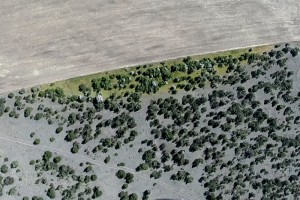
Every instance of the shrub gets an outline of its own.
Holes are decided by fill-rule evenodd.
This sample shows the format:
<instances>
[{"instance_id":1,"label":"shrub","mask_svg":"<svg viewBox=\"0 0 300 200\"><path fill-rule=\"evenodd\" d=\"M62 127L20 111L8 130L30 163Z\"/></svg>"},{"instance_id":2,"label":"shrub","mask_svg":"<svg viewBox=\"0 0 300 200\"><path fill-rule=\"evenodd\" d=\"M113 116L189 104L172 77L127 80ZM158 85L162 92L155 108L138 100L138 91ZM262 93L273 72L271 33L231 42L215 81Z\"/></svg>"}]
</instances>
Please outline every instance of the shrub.
<instances>
[{"instance_id":1,"label":"shrub","mask_svg":"<svg viewBox=\"0 0 300 200\"><path fill-rule=\"evenodd\" d=\"M2 165L1 168L1 172L3 173L7 173L8 171L8 167L6 165Z\"/></svg>"},{"instance_id":2,"label":"shrub","mask_svg":"<svg viewBox=\"0 0 300 200\"><path fill-rule=\"evenodd\" d=\"M78 142L74 142L73 144L73 148L72 146L71 151L73 154L78 153L78 152L80 148L79 143Z\"/></svg>"},{"instance_id":3,"label":"shrub","mask_svg":"<svg viewBox=\"0 0 300 200\"><path fill-rule=\"evenodd\" d=\"M110 161L110 156L107 156L104 161L104 163L109 163Z\"/></svg>"},{"instance_id":4,"label":"shrub","mask_svg":"<svg viewBox=\"0 0 300 200\"><path fill-rule=\"evenodd\" d=\"M133 193L129 195L129 200L138 200L138 195L135 193Z\"/></svg>"},{"instance_id":5,"label":"shrub","mask_svg":"<svg viewBox=\"0 0 300 200\"><path fill-rule=\"evenodd\" d=\"M55 194L55 190L52 184L51 186L48 190L47 192L47 196L51 199L53 199L57 196Z\"/></svg>"},{"instance_id":6,"label":"shrub","mask_svg":"<svg viewBox=\"0 0 300 200\"><path fill-rule=\"evenodd\" d=\"M8 195L12 196L16 194L17 191L15 187L14 187L10 189L8 193Z\"/></svg>"},{"instance_id":7,"label":"shrub","mask_svg":"<svg viewBox=\"0 0 300 200\"><path fill-rule=\"evenodd\" d=\"M92 198L95 199L101 196L102 195L102 191L100 190L98 186L95 186L93 189L93 193Z\"/></svg>"},{"instance_id":8,"label":"shrub","mask_svg":"<svg viewBox=\"0 0 300 200\"><path fill-rule=\"evenodd\" d=\"M94 173L91 177L92 182L93 181L96 181L97 179L97 177Z\"/></svg>"},{"instance_id":9,"label":"shrub","mask_svg":"<svg viewBox=\"0 0 300 200\"><path fill-rule=\"evenodd\" d=\"M62 125L61 127L60 125L56 130L57 135L59 133L63 130L63 129Z\"/></svg>"},{"instance_id":10,"label":"shrub","mask_svg":"<svg viewBox=\"0 0 300 200\"><path fill-rule=\"evenodd\" d=\"M24 117L29 117L32 111L32 108L31 107L27 107L24 111Z\"/></svg>"},{"instance_id":11,"label":"shrub","mask_svg":"<svg viewBox=\"0 0 300 200\"><path fill-rule=\"evenodd\" d=\"M134 175L130 173L127 173L125 177L126 183L128 183L128 184L133 182Z\"/></svg>"},{"instance_id":12,"label":"shrub","mask_svg":"<svg viewBox=\"0 0 300 200\"><path fill-rule=\"evenodd\" d=\"M11 92L8 94L8 98L9 98L11 99L15 96L13 92Z\"/></svg>"},{"instance_id":13,"label":"shrub","mask_svg":"<svg viewBox=\"0 0 300 200\"><path fill-rule=\"evenodd\" d=\"M116 176L120 179L124 178L126 175L125 171L123 170L118 170L116 174Z\"/></svg>"},{"instance_id":14,"label":"shrub","mask_svg":"<svg viewBox=\"0 0 300 200\"><path fill-rule=\"evenodd\" d=\"M290 50L291 55L294 57L298 55L299 49L300 48L294 48Z\"/></svg>"},{"instance_id":15,"label":"shrub","mask_svg":"<svg viewBox=\"0 0 300 200\"><path fill-rule=\"evenodd\" d=\"M14 182L14 178L9 176L7 177L3 180L4 185L12 185Z\"/></svg>"},{"instance_id":16,"label":"shrub","mask_svg":"<svg viewBox=\"0 0 300 200\"><path fill-rule=\"evenodd\" d=\"M202 164L203 163L203 159L198 159L200 158L196 159L193 161L192 166L193 168L196 167L201 163Z\"/></svg>"},{"instance_id":17,"label":"shrub","mask_svg":"<svg viewBox=\"0 0 300 200\"><path fill-rule=\"evenodd\" d=\"M48 162L52 156L52 152L48 151L45 151L43 156L43 160L46 162Z\"/></svg>"},{"instance_id":18,"label":"shrub","mask_svg":"<svg viewBox=\"0 0 300 200\"><path fill-rule=\"evenodd\" d=\"M58 157L53 158L53 162L55 163L59 163L62 159L60 156L56 156Z\"/></svg>"},{"instance_id":19,"label":"shrub","mask_svg":"<svg viewBox=\"0 0 300 200\"><path fill-rule=\"evenodd\" d=\"M33 144L35 145L39 145L40 143L40 139L38 138L34 140Z\"/></svg>"},{"instance_id":20,"label":"shrub","mask_svg":"<svg viewBox=\"0 0 300 200\"><path fill-rule=\"evenodd\" d=\"M18 166L18 161L13 161L10 166L12 168L17 168Z\"/></svg>"}]
</instances>

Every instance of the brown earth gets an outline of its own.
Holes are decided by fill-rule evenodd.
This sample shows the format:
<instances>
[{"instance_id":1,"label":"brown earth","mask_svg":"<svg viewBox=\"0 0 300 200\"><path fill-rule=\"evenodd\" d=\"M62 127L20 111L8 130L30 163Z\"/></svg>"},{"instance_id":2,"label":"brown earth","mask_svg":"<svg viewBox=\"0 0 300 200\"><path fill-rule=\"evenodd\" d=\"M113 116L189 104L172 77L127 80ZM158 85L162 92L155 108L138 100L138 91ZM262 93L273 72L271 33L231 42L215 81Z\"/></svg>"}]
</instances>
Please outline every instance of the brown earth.
<instances>
[{"instance_id":1,"label":"brown earth","mask_svg":"<svg viewBox=\"0 0 300 200\"><path fill-rule=\"evenodd\" d=\"M274 43L284 41L295 41L300 39L300 1L294 0L281 1L277 0L217 0L213 1L205 0L167 0L163 1L153 0L134 1L130 0L117 1L113 0L91 1L67 0L62 1L56 0L11 0L0 3L0 92L8 91L44 83L48 83L69 78L118 68L191 55L249 46Z\"/></svg>"}]
</instances>

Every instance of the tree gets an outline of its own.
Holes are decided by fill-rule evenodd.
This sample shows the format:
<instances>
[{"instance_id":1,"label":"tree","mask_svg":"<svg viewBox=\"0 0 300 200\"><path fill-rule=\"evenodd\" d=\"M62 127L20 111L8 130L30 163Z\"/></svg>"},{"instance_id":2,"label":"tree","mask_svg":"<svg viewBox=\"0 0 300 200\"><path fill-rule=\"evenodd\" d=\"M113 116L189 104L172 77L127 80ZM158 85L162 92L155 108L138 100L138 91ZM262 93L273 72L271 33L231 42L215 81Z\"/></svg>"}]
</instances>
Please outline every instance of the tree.
<instances>
[{"instance_id":1,"label":"tree","mask_svg":"<svg viewBox=\"0 0 300 200\"><path fill-rule=\"evenodd\" d=\"M24 113L24 117L29 117L33 109L34 108L28 107L26 109L25 107Z\"/></svg>"},{"instance_id":2,"label":"tree","mask_svg":"<svg viewBox=\"0 0 300 200\"><path fill-rule=\"evenodd\" d=\"M104 161L105 164L106 162L106 164L110 162L110 156L107 156Z\"/></svg>"},{"instance_id":3,"label":"tree","mask_svg":"<svg viewBox=\"0 0 300 200\"><path fill-rule=\"evenodd\" d=\"M59 133L63 130L63 129L62 125L61 127L60 125L56 130L57 135Z\"/></svg>"},{"instance_id":4,"label":"tree","mask_svg":"<svg viewBox=\"0 0 300 200\"><path fill-rule=\"evenodd\" d=\"M43 156L43 160L46 162L48 162L52 156L52 152L48 151L45 151Z\"/></svg>"},{"instance_id":5,"label":"tree","mask_svg":"<svg viewBox=\"0 0 300 200\"><path fill-rule=\"evenodd\" d=\"M40 144L41 140L38 138L34 140L33 143L35 145L36 145Z\"/></svg>"},{"instance_id":6,"label":"tree","mask_svg":"<svg viewBox=\"0 0 300 200\"><path fill-rule=\"evenodd\" d=\"M136 171L146 170L150 167L149 166L147 163L143 163L139 165L136 169Z\"/></svg>"},{"instance_id":7,"label":"tree","mask_svg":"<svg viewBox=\"0 0 300 200\"><path fill-rule=\"evenodd\" d=\"M150 178L154 177L152 178L157 179L161 177L162 171L154 171L150 174Z\"/></svg>"},{"instance_id":8,"label":"tree","mask_svg":"<svg viewBox=\"0 0 300 200\"><path fill-rule=\"evenodd\" d=\"M54 163L58 163L63 159L59 156L55 157L54 156L53 161Z\"/></svg>"},{"instance_id":9,"label":"tree","mask_svg":"<svg viewBox=\"0 0 300 200\"><path fill-rule=\"evenodd\" d=\"M18 161L13 161L10 166L12 168L17 168L18 166Z\"/></svg>"},{"instance_id":10,"label":"tree","mask_svg":"<svg viewBox=\"0 0 300 200\"><path fill-rule=\"evenodd\" d=\"M296 47L296 48L291 49L290 52L293 57L297 56L299 51L299 48Z\"/></svg>"},{"instance_id":11,"label":"tree","mask_svg":"<svg viewBox=\"0 0 300 200\"><path fill-rule=\"evenodd\" d=\"M116 176L120 179L124 178L126 175L125 171L123 170L118 170L116 174Z\"/></svg>"},{"instance_id":12,"label":"tree","mask_svg":"<svg viewBox=\"0 0 300 200\"><path fill-rule=\"evenodd\" d=\"M203 159L198 158L194 160L192 164L193 169L195 167L196 167L201 163L202 164L203 163Z\"/></svg>"},{"instance_id":13,"label":"tree","mask_svg":"<svg viewBox=\"0 0 300 200\"><path fill-rule=\"evenodd\" d=\"M1 172L5 174L6 173L8 172L8 167L6 165L2 165L1 168Z\"/></svg>"},{"instance_id":14,"label":"tree","mask_svg":"<svg viewBox=\"0 0 300 200\"><path fill-rule=\"evenodd\" d=\"M51 185L47 192L47 196L51 199L54 199L56 197L55 192L55 190L52 184Z\"/></svg>"},{"instance_id":15,"label":"tree","mask_svg":"<svg viewBox=\"0 0 300 200\"><path fill-rule=\"evenodd\" d=\"M129 200L138 200L138 195L135 193L133 193L129 195Z\"/></svg>"},{"instance_id":16,"label":"tree","mask_svg":"<svg viewBox=\"0 0 300 200\"><path fill-rule=\"evenodd\" d=\"M95 199L101 196L102 195L102 191L100 190L98 186L95 186L93 189L93 193L92 198Z\"/></svg>"},{"instance_id":17,"label":"tree","mask_svg":"<svg viewBox=\"0 0 300 200\"><path fill-rule=\"evenodd\" d=\"M97 179L97 177L94 173L92 176L91 174L91 179L92 181L96 181Z\"/></svg>"},{"instance_id":18,"label":"tree","mask_svg":"<svg viewBox=\"0 0 300 200\"><path fill-rule=\"evenodd\" d=\"M130 173L126 173L125 180L126 180L126 184L127 182L128 184L133 182L134 175Z\"/></svg>"},{"instance_id":19,"label":"tree","mask_svg":"<svg viewBox=\"0 0 300 200\"><path fill-rule=\"evenodd\" d=\"M151 161L154 157L155 159L155 152L151 150L146 150L148 151L145 151L142 157L142 159L146 161L147 162Z\"/></svg>"},{"instance_id":20,"label":"tree","mask_svg":"<svg viewBox=\"0 0 300 200\"><path fill-rule=\"evenodd\" d=\"M80 146L78 142L76 140L73 144L73 148L72 146L71 151L73 154L78 153L78 152L80 148Z\"/></svg>"},{"instance_id":21,"label":"tree","mask_svg":"<svg viewBox=\"0 0 300 200\"><path fill-rule=\"evenodd\" d=\"M4 185L12 185L14 182L14 178L9 176L7 177L3 180Z\"/></svg>"},{"instance_id":22,"label":"tree","mask_svg":"<svg viewBox=\"0 0 300 200\"><path fill-rule=\"evenodd\" d=\"M93 170L92 166L88 166L84 169L85 170L83 171L87 173L92 171Z\"/></svg>"}]
</instances>

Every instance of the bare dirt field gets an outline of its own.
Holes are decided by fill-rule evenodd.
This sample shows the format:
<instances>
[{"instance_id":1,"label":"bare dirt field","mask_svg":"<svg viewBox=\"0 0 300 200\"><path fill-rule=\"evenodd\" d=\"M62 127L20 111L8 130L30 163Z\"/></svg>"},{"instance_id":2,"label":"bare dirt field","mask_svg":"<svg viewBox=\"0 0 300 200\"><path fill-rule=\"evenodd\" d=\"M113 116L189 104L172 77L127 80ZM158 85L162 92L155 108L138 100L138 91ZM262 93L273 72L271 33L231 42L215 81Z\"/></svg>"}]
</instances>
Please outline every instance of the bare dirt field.
<instances>
[{"instance_id":1,"label":"bare dirt field","mask_svg":"<svg viewBox=\"0 0 300 200\"><path fill-rule=\"evenodd\" d=\"M198 54L234 48L287 41L300 40L300 2L296 0L279 1L263 0L247 0L243 1L231 0L222 1L194 0L183 1L175 0L169 1L148 0L136 1L126 0L122 1L106 0L99 1L93 0L89 1L69 0L60 1L56 0L45 1L37 0L9 0L1 3L0 12L0 93L23 87L28 87L107 70L189 55Z\"/></svg>"}]
</instances>

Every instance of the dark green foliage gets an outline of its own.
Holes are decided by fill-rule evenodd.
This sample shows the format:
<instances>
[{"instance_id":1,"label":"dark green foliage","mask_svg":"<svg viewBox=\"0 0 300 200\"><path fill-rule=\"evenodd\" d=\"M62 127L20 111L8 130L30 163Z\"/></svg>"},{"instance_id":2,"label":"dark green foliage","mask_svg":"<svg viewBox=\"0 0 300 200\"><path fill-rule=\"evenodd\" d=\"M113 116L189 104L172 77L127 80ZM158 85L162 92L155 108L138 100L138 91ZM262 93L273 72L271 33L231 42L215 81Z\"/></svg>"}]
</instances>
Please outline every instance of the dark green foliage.
<instances>
[{"instance_id":1,"label":"dark green foliage","mask_svg":"<svg viewBox=\"0 0 300 200\"><path fill-rule=\"evenodd\" d=\"M40 139L38 138L34 140L33 144L35 145L39 145L40 143Z\"/></svg>"},{"instance_id":2,"label":"dark green foliage","mask_svg":"<svg viewBox=\"0 0 300 200\"><path fill-rule=\"evenodd\" d=\"M136 193L133 193L129 195L129 200L138 200L138 197Z\"/></svg>"},{"instance_id":3,"label":"dark green foliage","mask_svg":"<svg viewBox=\"0 0 300 200\"><path fill-rule=\"evenodd\" d=\"M197 158L199 159L195 159L192 164L193 169L195 167L196 167L201 163L202 164L203 163L203 159Z\"/></svg>"},{"instance_id":4,"label":"dark green foliage","mask_svg":"<svg viewBox=\"0 0 300 200\"><path fill-rule=\"evenodd\" d=\"M98 186L95 186L93 189L93 193L92 198L95 199L96 199L102 195L102 192Z\"/></svg>"},{"instance_id":5,"label":"dark green foliage","mask_svg":"<svg viewBox=\"0 0 300 200\"><path fill-rule=\"evenodd\" d=\"M1 172L5 174L6 173L8 172L8 168L5 164L1 166Z\"/></svg>"},{"instance_id":6,"label":"dark green foliage","mask_svg":"<svg viewBox=\"0 0 300 200\"><path fill-rule=\"evenodd\" d=\"M155 159L155 152L151 150L148 150L144 152L142 158L144 160L147 162L151 161L154 157Z\"/></svg>"},{"instance_id":7,"label":"dark green foliage","mask_svg":"<svg viewBox=\"0 0 300 200\"><path fill-rule=\"evenodd\" d=\"M110 156L107 156L104 161L105 164L106 162L106 164L110 162Z\"/></svg>"},{"instance_id":8,"label":"dark green foliage","mask_svg":"<svg viewBox=\"0 0 300 200\"><path fill-rule=\"evenodd\" d=\"M14 182L14 178L9 176L5 178L4 177L3 184L6 185L12 185Z\"/></svg>"},{"instance_id":9,"label":"dark green foliage","mask_svg":"<svg viewBox=\"0 0 300 200\"><path fill-rule=\"evenodd\" d=\"M78 142L74 142L72 147L71 150L71 151L73 154L78 153L78 152L80 148L80 146Z\"/></svg>"},{"instance_id":10,"label":"dark green foliage","mask_svg":"<svg viewBox=\"0 0 300 200\"><path fill-rule=\"evenodd\" d=\"M17 168L18 166L18 161L13 161L10 165L11 168L14 169L12 168Z\"/></svg>"},{"instance_id":11,"label":"dark green foliage","mask_svg":"<svg viewBox=\"0 0 300 200\"><path fill-rule=\"evenodd\" d=\"M47 195L50 199L54 199L56 197L55 190L55 189L51 183L51 185L50 187L47 191Z\"/></svg>"},{"instance_id":12,"label":"dark green foliage","mask_svg":"<svg viewBox=\"0 0 300 200\"><path fill-rule=\"evenodd\" d=\"M127 182L128 184L133 182L134 175L131 173L126 173L125 180L126 180L126 184Z\"/></svg>"},{"instance_id":13,"label":"dark green foliage","mask_svg":"<svg viewBox=\"0 0 300 200\"><path fill-rule=\"evenodd\" d=\"M62 125L61 127L60 125L56 130L57 135L59 133L63 130L63 129Z\"/></svg>"},{"instance_id":14,"label":"dark green foliage","mask_svg":"<svg viewBox=\"0 0 300 200\"><path fill-rule=\"evenodd\" d=\"M34 108L28 107L26 109L25 107L24 113L24 117L29 117L33 109Z\"/></svg>"},{"instance_id":15,"label":"dark green foliage","mask_svg":"<svg viewBox=\"0 0 300 200\"><path fill-rule=\"evenodd\" d=\"M48 162L52 156L52 152L48 151L45 151L43 157L44 162Z\"/></svg>"},{"instance_id":16,"label":"dark green foliage","mask_svg":"<svg viewBox=\"0 0 300 200\"><path fill-rule=\"evenodd\" d=\"M120 179L121 179L125 178L126 174L127 173L123 170L118 170L116 174L116 176Z\"/></svg>"},{"instance_id":17,"label":"dark green foliage","mask_svg":"<svg viewBox=\"0 0 300 200\"><path fill-rule=\"evenodd\" d=\"M53 162L56 163L58 163L63 159L59 156L57 156L53 158Z\"/></svg>"},{"instance_id":18,"label":"dark green foliage","mask_svg":"<svg viewBox=\"0 0 300 200\"><path fill-rule=\"evenodd\" d=\"M65 96L64 93L63 89L56 87L58 88L52 89L53 88L49 89L48 89L44 91L40 91L39 94L40 97L47 97L51 99L60 98L61 98Z\"/></svg>"},{"instance_id":19,"label":"dark green foliage","mask_svg":"<svg viewBox=\"0 0 300 200\"><path fill-rule=\"evenodd\" d=\"M299 49L300 48L294 48L290 50L291 55L294 57L296 57L298 55Z\"/></svg>"}]
</instances>

